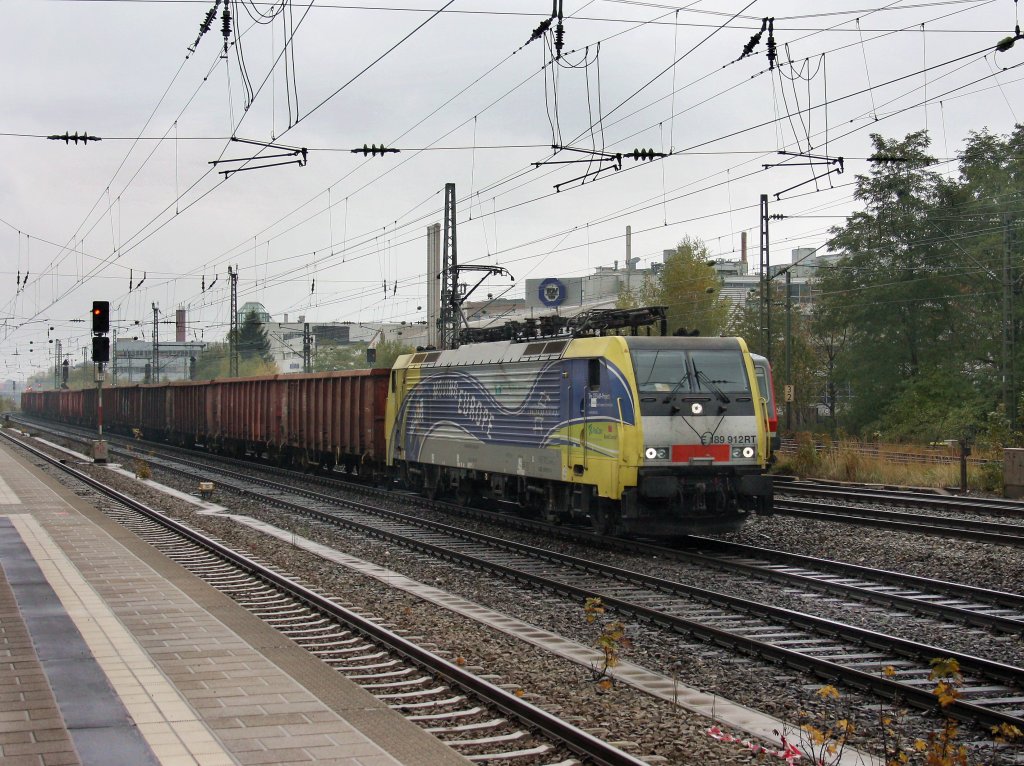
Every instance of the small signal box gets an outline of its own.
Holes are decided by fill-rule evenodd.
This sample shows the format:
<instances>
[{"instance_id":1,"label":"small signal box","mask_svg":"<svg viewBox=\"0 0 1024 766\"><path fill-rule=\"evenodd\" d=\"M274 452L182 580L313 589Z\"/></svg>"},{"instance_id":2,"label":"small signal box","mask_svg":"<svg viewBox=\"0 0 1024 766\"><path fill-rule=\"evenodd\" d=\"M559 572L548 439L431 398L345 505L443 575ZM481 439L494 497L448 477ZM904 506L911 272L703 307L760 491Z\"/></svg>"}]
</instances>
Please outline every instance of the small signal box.
<instances>
[{"instance_id":1,"label":"small signal box","mask_svg":"<svg viewBox=\"0 0 1024 766\"><path fill-rule=\"evenodd\" d=\"M104 334L109 332L110 326L109 301L93 301L92 314L92 332L98 334Z\"/></svg>"}]
</instances>

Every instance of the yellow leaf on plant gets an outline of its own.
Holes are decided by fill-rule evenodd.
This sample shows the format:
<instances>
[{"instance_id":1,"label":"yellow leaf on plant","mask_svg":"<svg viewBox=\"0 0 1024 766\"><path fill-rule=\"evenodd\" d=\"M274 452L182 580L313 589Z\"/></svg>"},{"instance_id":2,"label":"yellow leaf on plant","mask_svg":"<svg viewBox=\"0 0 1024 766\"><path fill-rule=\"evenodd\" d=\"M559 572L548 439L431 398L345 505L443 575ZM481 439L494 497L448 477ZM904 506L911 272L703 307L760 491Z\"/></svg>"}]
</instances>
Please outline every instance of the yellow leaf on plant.
<instances>
[{"instance_id":1,"label":"yellow leaf on plant","mask_svg":"<svg viewBox=\"0 0 1024 766\"><path fill-rule=\"evenodd\" d=\"M514 695L518 697L522 697L525 695L525 691L520 688L515 690Z\"/></svg>"},{"instance_id":2,"label":"yellow leaf on plant","mask_svg":"<svg viewBox=\"0 0 1024 766\"><path fill-rule=\"evenodd\" d=\"M920 752L924 752L928 746L925 741L920 739L916 739L914 743L914 747L916 751Z\"/></svg>"}]
</instances>

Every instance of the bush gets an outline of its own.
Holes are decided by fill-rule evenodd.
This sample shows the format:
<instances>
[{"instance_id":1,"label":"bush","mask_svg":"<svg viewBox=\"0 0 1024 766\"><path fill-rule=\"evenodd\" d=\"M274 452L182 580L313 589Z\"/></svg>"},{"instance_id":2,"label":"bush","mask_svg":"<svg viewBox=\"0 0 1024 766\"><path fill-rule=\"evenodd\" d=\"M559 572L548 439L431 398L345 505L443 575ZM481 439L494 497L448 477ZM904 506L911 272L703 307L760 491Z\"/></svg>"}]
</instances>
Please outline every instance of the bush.
<instances>
[{"instance_id":1,"label":"bush","mask_svg":"<svg viewBox=\"0 0 1024 766\"><path fill-rule=\"evenodd\" d=\"M796 433L797 450L790 463L793 472L802 476L813 476L819 473L820 461L813 436L808 433Z\"/></svg>"},{"instance_id":2,"label":"bush","mask_svg":"<svg viewBox=\"0 0 1024 766\"><path fill-rule=\"evenodd\" d=\"M985 461L978 469L976 475L978 485L978 489L988 492L998 493L1002 493L1004 484L1003 463L996 461Z\"/></svg>"}]
</instances>

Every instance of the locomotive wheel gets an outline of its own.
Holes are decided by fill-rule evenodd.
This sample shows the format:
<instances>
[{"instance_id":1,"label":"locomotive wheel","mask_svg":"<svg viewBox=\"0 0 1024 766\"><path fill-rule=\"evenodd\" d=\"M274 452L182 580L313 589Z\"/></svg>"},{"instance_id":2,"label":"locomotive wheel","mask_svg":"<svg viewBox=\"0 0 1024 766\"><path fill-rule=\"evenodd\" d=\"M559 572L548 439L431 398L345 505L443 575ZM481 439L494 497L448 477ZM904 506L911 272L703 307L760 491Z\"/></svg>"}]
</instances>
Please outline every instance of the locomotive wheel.
<instances>
[{"instance_id":1,"label":"locomotive wheel","mask_svg":"<svg viewBox=\"0 0 1024 766\"><path fill-rule=\"evenodd\" d=\"M589 514L592 526L596 534L603 536L613 536L621 532L621 521L619 517L619 510L613 502L604 498L597 498Z\"/></svg>"},{"instance_id":2,"label":"locomotive wheel","mask_svg":"<svg viewBox=\"0 0 1024 766\"><path fill-rule=\"evenodd\" d=\"M477 493L475 487L471 481L467 480L459 481L455 496L458 504L464 506L471 506L477 498Z\"/></svg>"},{"instance_id":3,"label":"locomotive wheel","mask_svg":"<svg viewBox=\"0 0 1024 766\"><path fill-rule=\"evenodd\" d=\"M439 468L432 466L425 466L423 476L423 487L422 492L425 497L430 500L436 500L441 494L441 474Z\"/></svg>"}]
</instances>

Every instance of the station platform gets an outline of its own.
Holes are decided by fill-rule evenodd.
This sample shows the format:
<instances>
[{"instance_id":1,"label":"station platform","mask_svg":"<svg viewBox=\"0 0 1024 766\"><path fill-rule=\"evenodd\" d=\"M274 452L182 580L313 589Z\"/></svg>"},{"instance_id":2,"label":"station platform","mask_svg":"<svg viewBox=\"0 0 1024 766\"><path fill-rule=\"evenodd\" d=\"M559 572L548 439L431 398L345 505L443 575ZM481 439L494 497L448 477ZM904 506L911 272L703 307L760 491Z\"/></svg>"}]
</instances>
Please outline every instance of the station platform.
<instances>
[{"instance_id":1,"label":"station platform","mask_svg":"<svg viewBox=\"0 0 1024 766\"><path fill-rule=\"evenodd\" d=\"M101 511L48 476L11 445L0 443L0 761L4 766L119 765L337 764L341 766L440 766L469 763L458 754L106 517Z\"/></svg>"}]
</instances>

